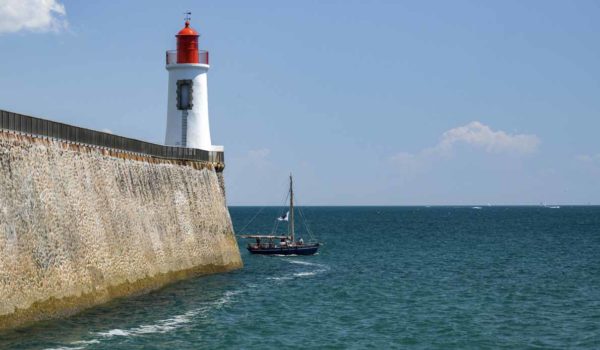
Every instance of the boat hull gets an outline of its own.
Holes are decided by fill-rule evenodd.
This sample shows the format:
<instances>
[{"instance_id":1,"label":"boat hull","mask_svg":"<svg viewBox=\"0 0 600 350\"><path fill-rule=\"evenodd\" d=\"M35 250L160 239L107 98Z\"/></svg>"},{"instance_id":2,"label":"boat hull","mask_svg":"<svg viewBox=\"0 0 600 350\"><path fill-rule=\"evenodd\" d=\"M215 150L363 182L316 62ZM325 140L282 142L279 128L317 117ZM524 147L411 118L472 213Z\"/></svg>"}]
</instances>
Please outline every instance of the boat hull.
<instances>
[{"instance_id":1,"label":"boat hull","mask_svg":"<svg viewBox=\"0 0 600 350\"><path fill-rule=\"evenodd\" d=\"M251 245L247 247L248 251L253 254L268 255L314 255L318 250L320 244L310 244L312 245L307 245L292 247L274 247L270 248L258 247Z\"/></svg>"}]
</instances>

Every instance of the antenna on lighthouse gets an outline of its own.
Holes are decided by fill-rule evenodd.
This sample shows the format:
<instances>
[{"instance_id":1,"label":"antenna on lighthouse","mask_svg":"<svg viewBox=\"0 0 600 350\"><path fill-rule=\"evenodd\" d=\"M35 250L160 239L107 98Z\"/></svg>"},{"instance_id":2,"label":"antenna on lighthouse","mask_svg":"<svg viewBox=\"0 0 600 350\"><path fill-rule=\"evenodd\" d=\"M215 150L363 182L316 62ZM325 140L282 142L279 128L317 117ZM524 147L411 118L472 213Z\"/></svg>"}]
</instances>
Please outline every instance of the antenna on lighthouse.
<instances>
[{"instance_id":1,"label":"antenna on lighthouse","mask_svg":"<svg viewBox=\"0 0 600 350\"><path fill-rule=\"evenodd\" d=\"M184 13L185 17L185 21L189 21L191 20L191 16L192 12L190 11Z\"/></svg>"}]
</instances>

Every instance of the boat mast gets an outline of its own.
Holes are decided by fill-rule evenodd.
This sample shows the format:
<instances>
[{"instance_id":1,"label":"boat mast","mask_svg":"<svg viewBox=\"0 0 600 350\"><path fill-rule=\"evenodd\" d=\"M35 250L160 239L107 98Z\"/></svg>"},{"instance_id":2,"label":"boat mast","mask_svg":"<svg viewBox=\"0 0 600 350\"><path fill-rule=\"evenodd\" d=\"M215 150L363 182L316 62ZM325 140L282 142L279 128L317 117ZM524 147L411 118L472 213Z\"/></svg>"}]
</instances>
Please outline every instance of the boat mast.
<instances>
[{"instance_id":1,"label":"boat mast","mask_svg":"<svg viewBox=\"0 0 600 350\"><path fill-rule=\"evenodd\" d=\"M290 174L290 209L289 207L290 213L290 217L289 232L293 243L295 241L294 232L294 213L293 192L293 183L292 174Z\"/></svg>"}]
</instances>

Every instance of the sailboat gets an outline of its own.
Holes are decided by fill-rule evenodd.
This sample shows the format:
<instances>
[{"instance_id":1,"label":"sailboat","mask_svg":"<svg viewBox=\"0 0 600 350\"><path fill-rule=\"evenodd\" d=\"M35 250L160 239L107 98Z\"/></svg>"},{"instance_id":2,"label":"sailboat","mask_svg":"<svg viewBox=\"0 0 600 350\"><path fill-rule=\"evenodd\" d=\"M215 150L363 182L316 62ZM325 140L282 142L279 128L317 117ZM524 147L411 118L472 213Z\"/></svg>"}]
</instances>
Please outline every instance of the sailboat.
<instances>
[{"instance_id":1,"label":"sailboat","mask_svg":"<svg viewBox=\"0 0 600 350\"><path fill-rule=\"evenodd\" d=\"M314 255L318 250L320 243L316 242L305 243L302 239L296 241L294 223L294 202L293 179L290 173L289 192L289 211L276 220L288 222L288 235L241 235L242 238L255 239L255 243L251 243L247 245L247 249L251 254L272 255Z\"/></svg>"}]
</instances>

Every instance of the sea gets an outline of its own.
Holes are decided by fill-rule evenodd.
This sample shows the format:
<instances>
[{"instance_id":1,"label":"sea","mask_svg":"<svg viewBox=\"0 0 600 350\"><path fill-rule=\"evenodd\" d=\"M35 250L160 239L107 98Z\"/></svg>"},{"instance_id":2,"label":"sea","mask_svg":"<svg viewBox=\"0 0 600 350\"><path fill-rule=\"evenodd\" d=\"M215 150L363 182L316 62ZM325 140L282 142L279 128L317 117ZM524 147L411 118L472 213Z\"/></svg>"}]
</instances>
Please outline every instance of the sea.
<instances>
[{"instance_id":1,"label":"sea","mask_svg":"<svg viewBox=\"0 0 600 350\"><path fill-rule=\"evenodd\" d=\"M429 207L302 207L304 222L295 224L306 242L311 231L323 244L316 256L253 256L246 252L244 239L238 240L245 268L234 272L186 280L142 296L120 299L65 319L48 321L26 328L0 333L0 349L283 349L600 349L600 206L524 207L513 206L453 207ZM280 208L232 207L230 211L237 234L272 233L275 220L282 213Z\"/></svg>"}]
</instances>

